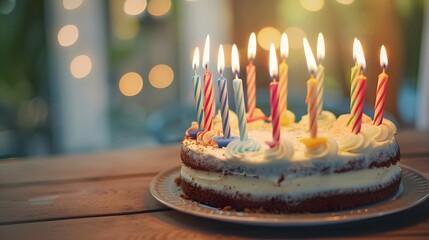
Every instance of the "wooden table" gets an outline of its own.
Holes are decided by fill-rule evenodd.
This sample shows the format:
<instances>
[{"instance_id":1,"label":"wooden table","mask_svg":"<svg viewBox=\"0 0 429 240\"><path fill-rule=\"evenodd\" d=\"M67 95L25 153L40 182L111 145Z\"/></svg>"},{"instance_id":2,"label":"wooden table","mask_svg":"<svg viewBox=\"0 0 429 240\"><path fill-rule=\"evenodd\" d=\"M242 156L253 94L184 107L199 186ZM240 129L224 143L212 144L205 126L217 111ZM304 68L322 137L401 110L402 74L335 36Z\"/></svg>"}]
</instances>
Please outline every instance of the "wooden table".
<instances>
[{"instance_id":1,"label":"wooden table","mask_svg":"<svg viewBox=\"0 0 429 240\"><path fill-rule=\"evenodd\" d=\"M413 239L429 239L429 200L409 210L387 216L356 222L316 227L259 227L221 222L192 216L169 209L156 201L149 192L150 181L159 172L180 164L179 145L171 145L166 147L151 149L135 149L93 154L33 159L21 159L0 161L0 239L135 239L144 238L167 239L258 238L329 238L338 237L342 238ZM419 170L429 177L429 132L401 131L398 135L402 153L401 162Z\"/></svg>"}]
</instances>

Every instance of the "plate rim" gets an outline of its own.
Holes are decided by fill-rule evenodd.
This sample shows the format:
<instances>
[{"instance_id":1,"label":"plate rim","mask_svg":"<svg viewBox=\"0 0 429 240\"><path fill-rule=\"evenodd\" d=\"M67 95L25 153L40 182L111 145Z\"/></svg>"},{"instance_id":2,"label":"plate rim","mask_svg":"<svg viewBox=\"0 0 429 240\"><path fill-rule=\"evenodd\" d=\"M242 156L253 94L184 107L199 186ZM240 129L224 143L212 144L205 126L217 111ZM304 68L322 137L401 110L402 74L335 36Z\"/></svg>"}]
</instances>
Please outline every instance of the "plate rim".
<instances>
[{"instance_id":1,"label":"plate rim","mask_svg":"<svg viewBox=\"0 0 429 240\"><path fill-rule=\"evenodd\" d=\"M270 226L306 226L327 225L357 221L384 216L407 210L420 204L429 198L429 188L427 189L423 196L409 204L398 208L391 209L381 212L376 212L371 214L357 215L348 215L342 214L340 213L354 211L353 209L349 210L338 211L318 213L295 213L287 214L290 218L275 217L278 216L283 216L286 214L260 213L256 213L234 212L246 215L251 214L251 216L223 215L216 213L216 211L227 212L195 201L191 203L206 209L214 211L212 215L205 212L198 211L173 204L167 200L157 191L156 186L157 182L163 177L170 177L174 174L180 173L180 165L175 166L160 172L151 180L150 187L150 192L155 199L166 206L183 213L205 218L226 222L236 223L249 225ZM411 167L401 163L400 165L401 169L405 169L418 175L425 180L429 186L429 179L421 172ZM401 180L400 190L388 199L373 204L376 204L385 204L389 201L395 201L398 196L404 193L404 187ZM320 216L324 219L297 218L293 219L292 215L298 215L301 217L306 214L315 215L327 215L325 216ZM259 215L272 216L272 218L265 218L258 217ZM330 216L326 214L339 214ZM355 210L360 211L358 206ZM171 194L177 194L172 191ZM364 206L371 206L371 204Z\"/></svg>"}]
</instances>

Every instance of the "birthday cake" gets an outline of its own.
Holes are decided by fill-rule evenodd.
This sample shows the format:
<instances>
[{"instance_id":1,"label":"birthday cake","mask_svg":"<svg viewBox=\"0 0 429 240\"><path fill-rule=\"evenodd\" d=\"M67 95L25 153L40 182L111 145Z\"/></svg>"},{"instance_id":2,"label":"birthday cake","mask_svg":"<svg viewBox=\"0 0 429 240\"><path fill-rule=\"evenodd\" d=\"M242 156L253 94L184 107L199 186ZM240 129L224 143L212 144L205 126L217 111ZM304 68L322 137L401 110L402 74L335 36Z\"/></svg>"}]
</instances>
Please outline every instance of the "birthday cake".
<instances>
[{"instance_id":1,"label":"birthday cake","mask_svg":"<svg viewBox=\"0 0 429 240\"><path fill-rule=\"evenodd\" d=\"M332 113L325 110L318 112L317 105L315 69L307 83L307 92L308 114L303 116L299 122L295 124L295 115L289 111L278 111L278 89L275 79L270 85L270 96L271 116L267 117L258 109L254 110L253 115L244 112L241 81L237 75L233 82L236 114L224 107L221 100L220 114L214 116L205 115L211 125L205 125L201 122L193 122L181 143L181 155L180 186L187 199L223 209L234 209L240 211L256 211L282 213L287 212L315 212L341 210L355 207L385 199L397 192L401 182L400 152L396 137L396 126L381 114L374 114L374 120L363 113L363 101L365 94L359 91L365 88L366 79L363 75L361 67L357 82L356 108L351 106L351 114L344 114L337 117ZM272 44L270 51L270 66L274 48ZM206 72L204 79L211 77ZM234 44L232 54L237 51ZM306 41L303 47L308 48Z\"/></svg>"},{"instance_id":2,"label":"birthday cake","mask_svg":"<svg viewBox=\"0 0 429 240\"><path fill-rule=\"evenodd\" d=\"M315 149L307 148L300 140L308 135L308 131L303 125L303 120L299 123L282 129L282 144L275 148L269 148L264 142L270 140L271 134L269 123L266 130L250 130L248 142L233 141L225 148L207 144L203 138L193 139L188 135L182 141L181 156L182 162L181 173L181 187L186 195L198 202L219 208L230 207L237 210L254 209L262 209L269 212L312 212L338 210L350 208L387 198L397 191L401 180L401 170L399 166L400 152L395 137L396 129L393 123L386 119L378 126L372 125L370 117L365 116L361 131L358 135L351 133L350 128L345 125L349 115L343 115L331 123L331 127L320 129L320 135L326 138L325 143ZM246 144L260 150L245 152Z\"/></svg>"}]
</instances>

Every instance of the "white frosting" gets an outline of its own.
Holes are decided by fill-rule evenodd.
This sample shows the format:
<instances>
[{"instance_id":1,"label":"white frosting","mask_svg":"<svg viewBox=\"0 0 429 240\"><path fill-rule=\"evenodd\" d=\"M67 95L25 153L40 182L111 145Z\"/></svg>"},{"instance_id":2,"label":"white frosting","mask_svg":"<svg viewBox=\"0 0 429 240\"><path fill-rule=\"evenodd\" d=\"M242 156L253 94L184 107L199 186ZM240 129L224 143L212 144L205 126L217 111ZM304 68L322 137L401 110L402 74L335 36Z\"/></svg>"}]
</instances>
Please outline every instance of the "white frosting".
<instances>
[{"instance_id":1,"label":"white frosting","mask_svg":"<svg viewBox=\"0 0 429 240\"><path fill-rule=\"evenodd\" d=\"M253 198L266 198L272 196L297 199L305 197L315 193L320 193L332 191L341 192L346 192L352 190L370 188L389 183L397 177L401 171L399 164L388 167L367 169L356 171L325 175L317 175L305 177L294 177L285 176L283 181L279 181L279 175L275 176L259 176L255 178L247 176L233 175L226 175L222 173L215 173L197 170L184 166L181 169L181 177L192 184L196 184L204 188L220 191L233 195L238 191L242 194L250 193Z\"/></svg>"},{"instance_id":2,"label":"white frosting","mask_svg":"<svg viewBox=\"0 0 429 240\"><path fill-rule=\"evenodd\" d=\"M332 112L326 111L322 111L320 115L317 118L318 129L319 128L324 129L328 129L332 127L333 123L336 121L336 117ZM309 123L309 118L308 114L304 115L303 115L300 122L298 123L303 127L307 127L308 129Z\"/></svg>"}]
</instances>

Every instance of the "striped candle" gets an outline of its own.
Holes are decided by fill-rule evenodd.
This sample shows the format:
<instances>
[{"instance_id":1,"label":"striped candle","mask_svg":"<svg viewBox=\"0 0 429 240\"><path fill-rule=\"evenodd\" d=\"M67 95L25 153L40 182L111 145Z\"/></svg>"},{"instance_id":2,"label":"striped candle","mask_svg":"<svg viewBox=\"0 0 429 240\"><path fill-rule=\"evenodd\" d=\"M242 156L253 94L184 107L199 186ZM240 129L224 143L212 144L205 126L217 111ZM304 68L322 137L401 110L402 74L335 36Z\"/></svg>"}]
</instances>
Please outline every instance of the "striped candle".
<instances>
[{"instance_id":1,"label":"striped candle","mask_svg":"<svg viewBox=\"0 0 429 240\"><path fill-rule=\"evenodd\" d=\"M197 73L197 69L199 64L199 49L197 46L194 53L193 63L194 73L193 80L194 94L194 98L196 106L196 114L198 126L199 130L204 128L204 124L203 119L204 121L203 102L202 96L201 81L200 77Z\"/></svg>"},{"instance_id":2,"label":"striped candle","mask_svg":"<svg viewBox=\"0 0 429 240\"><path fill-rule=\"evenodd\" d=\"M212 122L214 114L215 109L214 108L214 96L212 82L212 75L208 70L209 57L210 41L209 35L207 35L203 55L203 65L205 66L206 70L206 71L203 77L204 79L204 125L205 123L204 129L209 132L212 128Z\"/></svg>"},{"instance_id":3,"label":"striped candle","mask_svg":"<svg viewBox=\"0 0 429 240\"><path fill-rule=\"evenodd\" d=\"M316 82L317 82L316 88L317 94L317 115L320 115L323 109L323 105L324 87L324 78L325 74L324 67L320 63L317 68Z\"/></svg>"},{"instance_id":4,"label":"striped candle","mask_svg":"<svg viewBox=\"0 0 429 240\"><path fill-rule=\"evenodd\" d=\"M317 74L317 68L315 59L310 46L307 39L305 37L303 40L304 49L307 63L307 66L311 76L307 83L307 92L306 101L308 108L309 123L309 127L311 138L317 138L317 81L314 77L315 74Z\"/></svg>"},{"instance_id":5,"label":"striped candle","mask_svg":"<svg viewBox=\"0 0 429 240\"><path fill-rule=\"evenodd\" d=\"M201 83L200 76L196 74L196 71L195 74L193 78L194 92L195 101L196 107L196 113L199 129L203 129L204 128L204 124L203 119L204 121L203 103L201 87Z\"/></svg>"},{"instance_id":6,"label":"striped candle","mask_svg":"<svg viewBox=\"0 0 429 240\"><path fill-rule=\"evenodd\" d=\"M378 126L378 125L382 124L383 120L383 115L385 103L385 98L387 90L388 75L385 71L387 67L387 63L388 63L386 51L384 45L381 47L380 58L380 64L382 67L382 72L378 77L377 91L376 94L375 108L373 124Z\"/></svg>"},{"instance_id":7,"label":"striped candle","mask_svg":"<svg viewBox=\"0 0 429 240\"><path fill-rule=\"evenodd\" d=\"M239 123L240 141L244 141L248 139L247 128L247 121L245 115L245 109L243 91L242 80L238 78L237 74L236 77L233 81L233 86L235 103L236 107L236 112L238 119Z\"/></svg>"},{"instance_id":8,"label":"striped candle","mask_svg":"<svg viewBox=\"0 0 429 240\"><path fill-rule=\"evenodd\" d=\"M256 73L255 65L253 64L253 60L250 60L250 61L246 68L247 82L247 100L248 116L251 118L253 116L256 106L256 83L255 79Z\"/></svg>"},{"instance_id":9,"label":"striped candle","mask_svg":"<svg viewBox=\"0 0 429 240\"><path fill-rule=\"evenodd\" d=\"M231 61L232 69L234 76L235 74L235 78L233 81L233 86L234 96L236 108L236 113L238 118L238 122L240 135L240 140L245 142L248 138L247 129L247 121L245 113L244 97L243 90L242 80L238 78L239 68L240 70L239 63L238 50L236 45L234 44L232 48Z\"/></svg>"},{"instance_id":10,"label":"striped candle","mask_svg":"<svg viewBox=\"0 0 429 240\"><path fill-rule=\"evenodd\" d=\"M279 83L274 81L272 82L271 82L269 86L270 90L270 102L272 121L272 125L273 129L272 130L273 138L273 142L279 143L280 139L280 120L279 99Z\"/></svg>"},{"instance_id":11,"label":"striped candle","mask_svg":"<svg viewBox=\"0 0 429 240\"><path fill-rule=\"evenodd\" d=\"M317 81L312 75L308 81L307 82L307 94L306 101L308 108L309 124L310 134L312 138L316 138L317 136Z\"/></svg>"},{"instance_id":12,"label":"striped candle","mask_svg":"<svg viewBox=\"0 0 429 240\"><path fill-rule=\"evenodd\" d=\"M214 96L213 92L212 79L212 75L207 69L204 75L204 121L205 125L204 129L208 131L212 130L212 118L214 109L213 108Z\"/></svg>"},{"instance_id":13,"label":"striped candle","mask_svg":"<svg viewBox=\"0 0 429 240\"><path fill-rule=\"evenodd\" d=\"M247 104L248 116L250 119L253 115L256 107L256 69L254 64L253 63L256 53L256 37L255 33L252 33L249 38L248 49L248 55L249 63L246 68L247 84Z\"/></svg>"},{"instance_id":14,"label":"striped candle","mask_svg":"<svg viewBox=\"0 0 429 240\"><path fill-rule=\"evenodd\" d=\"M279 84L276 79L278 72L278 68L277 57L275 47L272 42L270 46L269 61L269 69L270 75L273 80L269 85L270 93L270 104L271 110L272 126L272 130L273 142L268 144L271 148L277 146L280 140L280 118L279 99L280 95L279 90Z\"/></svg>"},{"instance_id":15,"label":"striped candle","mask_svg":"<svg viewBox=\"0 0 429 240\"><path fill-rule=\"evenodd\" d=\"M350 117L347 123L347 127L352 122L353 118L354 115L352 114L354 110L356 98L356 91L358 74L360 69L356 61L357 61L356 52L362 50L362 48L360 42L357 38L354 39L353 48L353 58L355 62L355 66L351 68L350 88Z\"/></svg>"},{"instance_id":16,"label":"striped candle","mask_svg":"<svg viewBox=\"0 0 429 240\"><path fill-rule=\"evenodd\" d=\"M323 36L320 32L318 36L317 47L317 58L319 62L317 69L316 79L317 83L317 115L320 115L323 109L323 105L324 87L324 82L325 74L324 67L322 64L323 60L325 56L325 45Z\"/></svg>"},{"instance_id":17,"label":"striped candle","mask_svg":"<svg viewBox=\"0 0 429 240\"><path fill-rule=\"evenodd\" d=\"M224 139L232 137L231 136L230 132L229 117L229 108L228 97L227 82L226 78L223 77L224 59L224 54L223 47L221 44L219 48L218 61L218 70L220 74L220 78L218 80L219 95L220 101L220 108L222 120L222 124L223 136Z\"/></svg>"},{"instance_id":18,"label":"striped candle","mask_svg":"<svg viewBox=\"0 0 429 240\"><path fill-rule=\"evenodd\" d=\"M280 51L280 56L283 60L281 64L279 66L279 89L280 87L279 94L279 106L280 116L281 116L286 112L287 108L288 83L288 66L286 62L286 59L288 55L288 39L286 33L283 33L281 38Z\"/></svg>"},{"instance_id":19,"label":"striped candle","mask_svg":"<svg viewBox=\"0 0 429 240\"><path fill-rule=\"evenodd\" d=\"M367 79L363 74L361 71L361 74L357 77L357 81L356 100L355 107L353 110L352 115L354 116L353 119L352 131L355 135L356 134L360 133L361 128L363 111L365 102L366 87Z\"/></svg>"},{"instance_id":20,"label":"striped candle","mask_svg":"<svg viewBox=\"0 0 429 240\"><path fill-rule=\"evenodd\" d=\"M364 76L363 71L366 64L363 50L359 41L358 46L356 53L356 61L358 66L360 70L360 73L357 78L355 94L356 96L352 111L352 133L359 134L361 129L363 111L365 102L366 88L367 78Z\"/></svg>"}]
</instances>

